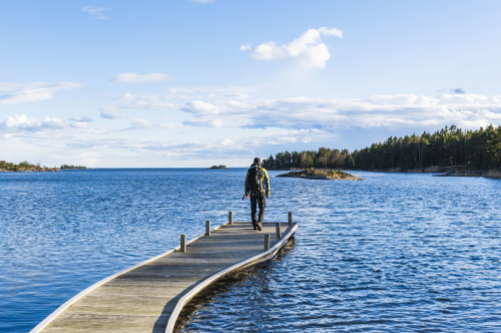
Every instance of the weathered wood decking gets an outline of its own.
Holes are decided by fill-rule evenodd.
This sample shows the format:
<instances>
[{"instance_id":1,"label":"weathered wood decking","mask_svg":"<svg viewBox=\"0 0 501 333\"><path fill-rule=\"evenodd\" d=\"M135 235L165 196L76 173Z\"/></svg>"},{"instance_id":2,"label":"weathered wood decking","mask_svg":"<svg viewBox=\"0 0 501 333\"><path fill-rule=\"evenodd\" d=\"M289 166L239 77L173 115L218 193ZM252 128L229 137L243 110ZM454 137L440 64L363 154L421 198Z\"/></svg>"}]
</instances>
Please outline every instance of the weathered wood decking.
<instances>
[{"instance_id":1,"label":"weathered wood decking","mask_svg":"<svg viewBox=\"0 0 501 333\"><path fill-rule=\"evenodd\" d=\"M235 222L225 224L213 231L210 236L201 236L187 244L187 252L181 252L179 247L101 281L85 290L67 302L32 330L32 333L91 332L98 333L131 332L138 333L142 332L155 333L173 332L176 321L182 308L192 297L219 278L238 269L272 258L296 231L298 224L280 223L281 238L277 238L277 230L276 223L264 223L262 232L254 231L250 223ZM265 234L270 234L270 249L265 251L264 242Z\"/></svg>"}]
</instances>

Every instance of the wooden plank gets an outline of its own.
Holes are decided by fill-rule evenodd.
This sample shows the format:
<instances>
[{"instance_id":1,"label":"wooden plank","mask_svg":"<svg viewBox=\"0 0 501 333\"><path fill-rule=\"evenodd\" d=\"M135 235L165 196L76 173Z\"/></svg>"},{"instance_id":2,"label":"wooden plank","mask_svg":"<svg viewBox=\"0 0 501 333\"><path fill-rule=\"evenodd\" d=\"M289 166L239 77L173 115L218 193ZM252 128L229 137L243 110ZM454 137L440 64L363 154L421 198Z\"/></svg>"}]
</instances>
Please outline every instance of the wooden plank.
<instances>
[{"instance_id":1,"label":"wooden plank","mask_svg":"<svg viewBox=\"0 0 501 333\"><path fill-rule=\"evenodd\" d=\"M169 251L165 255L157 257L111 278L86 292L69 304L49 317L46 324L34 329L31 333L90 332L96 333L103 332L137 332L165 332L169 322L177 318L180 306L195 293L200 291L217 278L240 267L245 267L257 260L270 259L285 242L285 237L291 237L297 225L290 226L283 224L278 226L274 223L264 224L262 232L254 231L250 223L235 223L221 226L208 233L210 226L206 230L207 235L187 243L184 239L177 251ZM282 239L271 237L269 253L263 251L264 234L280 234L284 235ZM185 245L186 253L178 250Z\"/></svg>"},{"instance_id":2,"label":"wooden plank","mask_svg":"<svg viewBox=\"0 0 501 333\"><path fill-rule=\"evenodd\" d=\"M65 329L69 332L74 332L78 330L89 332L104 331L112 329L125 330L123 329L133 330L137 332L150 332L154 329L161 329L168 319L168 315L156 316L123 315L82 314L70 314L64 313L56 322L51 324L44 332L51 332L51 328Z\"/></svg>"}]
</instances>

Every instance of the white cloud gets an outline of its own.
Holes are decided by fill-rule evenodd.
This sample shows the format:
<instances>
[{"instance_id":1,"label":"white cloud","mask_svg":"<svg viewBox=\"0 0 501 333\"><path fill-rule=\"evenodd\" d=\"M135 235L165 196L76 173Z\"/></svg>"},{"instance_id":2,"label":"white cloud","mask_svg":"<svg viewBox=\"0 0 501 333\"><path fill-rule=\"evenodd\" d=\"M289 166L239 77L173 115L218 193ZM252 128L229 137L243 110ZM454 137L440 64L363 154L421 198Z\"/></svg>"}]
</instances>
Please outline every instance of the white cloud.
<instances>
[{"instance_id":1,"label":"white cloud","mask_svg":"<svg viewBox=\"0 0 501 333\"><path fill-rule=\"evenodd\" d=\"M77 139L73 138L66 143L67 148L71 150L92 150L97 149L108 153L105 159L109 158L110 151L114 154L121 153L125 153L129 159L133 156L140 156L143 158L163 159L168 158L168 160L175 159L182 160L214 158L234 158L242 156L249 157L253 152L239 141L228 139L199 141L195 140L186 142L174 141L152 140L139 140L126 137L112 138L97 138L83 137Z\"/></svg>"},{"instance_id":2,"label":"white cloud","mask_svg":"<svg viewBox=\"0 0 501 333\"><path fill-rule=\"evenodd\" d=\"M189 0L192 2L204 4L211 3L215 1L216 0Z\"/></svg>"},{"instance_id":3,"label":"white cloud","mask_svg":"<svg viewBox=\"0 0 501 333\"><path fill-rule=\"evenodd\" d=\"M188 102L179 109L183 111L195 115L195 117L190 120L184 122L185 125L196 126L221 128L222 127L245 127L251 121L252 115L249 114L249 106L252 104L244 101L233 100L223 101L215 101L210 103L195 100L197 101Z\"/></svg>"},{"instance_id":4,"label":"white cloud","mask_svg":"<svg viewBox=\"0 0 501 333\"><path fill-rule=\"evenodd\" d=\"M52 99L55 93L60 90L69 89L82 86L80 84L72 82L63 82L55 84L50 84L42 82L37 82L26 84L4 83L0 83L0 91L5 91L9 93L5 95L0 95L0 105L11 105L23 103L42 101Z\"/></svg>"},{"instance_id":5,"label":"white cloud","mask_svg":"<svg viewBox=\"0 0 501 333\"><path fill-rule=\"evenodd\" d=\"M110 18L104 15L104 11L110 10L107 8L92 6L84 6L83 8L82 6L82 11L88 13L91 17L102 20L106 20Z\"/></svg>"},{"instance_id":6,"label":"white cloud","mask_svg":"<svg viewBox=\"0 0 501 333\"><path fill-rule=\"evenodd\" d=\"M246 51L251 50L252 46L251 44L245 44L240 46L240 51Z\"/></svg>"},{"instance_id":7,"label":"white cloud","mask_svg":"<svg viewBox=\"0 0 501 333\"><path fill-rule=\"evenodd\" d=\"M69 120L71 121L83 123L81 122L93 122L93 119L89 117L85 116L78 116L76 117L70 118Z\"/></svg>"},{"instance_id":8,"label":"white cloud","mask_svg":"<svg viewBox=\"0 0 501 333\"><path fill-rule=\"evenodd\" d=\"M179 124L169 123L155 122L151 122L145 119L141 118L134 118L132 121L131 126L125 129L126 130L135 130L156 129L170 129L175 128L181 126Z\"/></svg>"},{"instance_id":9,"label":"white cloud","mask_svg":"<svg viewBox=\"0 0 501 333\"><path fill-rule=\"evenodd\" d=\"M136 95L127 93L101 108L101 117L108 119L121 119L120 113L129 110L141 109L146 110L175 110L179 109L179 104L174 103L175 100L185 100L194 99L193 104L185 107L191 108L195 111L197 107L202 108L205 103L205 107L210 107L210 103L204 102L198 103L197 100L202 99L216 100L239 99L247 99L249 93L255 91L256 87L231 87L229 88L169 88L166 93L157 95Z\"/></svg>"},{"instance_id":10,"label":"white cloud","mask_svg":"<svg viewBox=\"0 0 501 333\"><path fill-rule=\"evenodd\" d=\"M408 126L434 125L438 127L453 123L459 126L473 128L501 122L501 96L488 96L468 94L443 94L439 96L428 96L408 94L392 95L377 95L366 98L350 99L316 99L300 98L257 100L246 98L222 98L210 99L206 93L206 98L195 99L186 101L174 101L163 95L141 96L127 95L107 107L115 110L148 109L164 110L170 112L183 112L191 116L183 125L203 127L263 128L306 129L339 129Z\"/></svg>"},{"instance_id":11,"label":"white cloud","mask_svg":"<svg viewBox=\"0 0 501 333\"><path fill-rule=\"evenodd\" d=\"M61 119L57 118L44 117L43 119L30 119L25 115L17 115L14 117L8 116L4 121L0 122L0 131L7 132L16 132L23 131L34 132L38 132L46 130L53 130L62 129L66 127L66 125Z\"/></svg>"},{"instance_id":12,"label":"white cloud","mask_svg":"<svg viewBox=\"0 0 501 333\"><path fill-rule=\"evenodd\" d=\"M186 104L186 106L182 108L182 110L190 113L197 114L213 115L221 113L222 109L221 106L217 106L211 103L209 103L201 101L194 101ZM228 109L225 106L224 109Z\"/></svg>"},{"instance_id":13,"label":"white cloud","mask_svg":"<svg viewBox=\"0 0 501 333\"><path fill-rule=\"evenodd\" d=\"M15 91L17 89L21 86L21 84L15 83L0 82L0 91L9 92Z\"/></svg>"},{"instance_id":14,"label":"white cloud","mask_svg":"<svg viewBox=\"0 0 501 333\"><path fill-rule=\"evenodd\" d=\"M501 124L501 96L491 96L468 94L445 94L434 96L408 94L390 95L376 95L364 98L348 99L322 99L300 98L272 99L254 99L249 97L244 88L219 88L215 89L205 88L188 89L182 88L170 88L167 93L159 95L138 95L126 94L102 108L102 117L117 118L126 110L133 115L134 110L159 110L173 115L185 126L213 128L276 129L319 129L324 131L349 130L356 128L389 128L393 130L398 127L417 128L437 128L452 124L466 128L476 128L490 124ZM300 142L308 142L309 138L303 137ZM139 123L130 127L136 129L140 128Z\"/></svg>"},{"instance_id":15,"label":"white cloud","mask_svg":"<svg viewBox=\"0 0 501 333\"><path fill-rule=\"evenodd\" d=\"M249 97L249 94L256 92L260 88L256 87L240 87L236 86L234 87L212 88L200 87L190 88L176 87L167 89L167 92L161 97L168 99L237 99L245 99Z\"/></svg>"},{"instance_id":16,"label":"white cloud","mask_svg":"<svg viewBox=\"0 0 501 333\"><path fill-rule=\"evenodd\" d=\"M166 110L176 108L176 105L166 100L165 96L153 95L145 95L137 96L133 94L127 93L122 96L116 99L111 103L101 108L101 117L108 119L120 119L120 112L133 109L143 109Z\"/></svg>"},{"instance_id":17,"label":"white cloud","mask_svg":"<svg viewBox=\"0 0 501 333\"><path fill-rule=\"evenodd\" d=\"M142 83L155 82L169 80L170 76L166 74L160 73L144 74L144 75L132 73L123 73L118 75L112 80L116 82L131 83Z\"/></svg>"},{"instance_id":18,"label":"white cloud","mask_svg":"<svg viewBox=\"0 0 501 333\"><path fill-rule=\"evenodd\" d=\"M158 129L162 135L156 136L149 132L144 135L132 135L127 132L114 129L96 128L94 123L70 120L64 121L57 118L45 117L41 119L30 118L25 115L19 115L0 120L0 139L3 154L9 157L9 161L19 161L27 159L31 161L38 161L46 165L59 165L65 163L80 164L90 166L170 166L174 165L187 166L208 166L215 163L203 162L204 160L239 159L249 160L254 154L243 140L231 137L216 138L211 134L210 138L191 135L176 135L183 132L178 124L139 118L133 119L131 126L128 130L143 130Z\"/></svg>"},{"instance_id":19,"label":"white cloud","mask_svg":"<svg viewBox=\"0 0 501 333\"><path fill-rule=\"evenodd\" d=\"M310 131L298 130L288 130L278 129L269 133L251 137L246 139L243 145L251 147L262 147L270 145L273 146L289 144L298 142L298 137L302 136L304 132L308 132Z\"/></svg>"},{"instance_id":20,"label":"white cloud","mask_svg":"<svg viewBox=\"0 0 501 333\"><path fill-rule=\"evenodd\" d=\"M174 88L164 95L137 95L127 94L121 97L111 111L116 115L124 110L141 109L154 109L167 112L170 119L177 119L175 123L156 120L143 116L131 119L130 127L120 130L99 127L87 117L76 117L65 120L50 117L32 118L22 115L8 117L0 123L0 140L14 152L16 146L33 147L33 154L69 156L87 156L97 164L103 166L118 160L128 166L140 161L156 161L170 166L171 161L210 160L227 158L232 160L251 158L257 152L265 155L278 149L294 147L302 149L317 145L335 145L350 146L367 143L334 140L335 136L345 133L363 138L370 129L385 130L388 135L394 134L395 130L406 128L409 133L433 130L453 124L465 129L501 123L501 96L491 96L467 94L445 94L437 96L428 96L408 94L394 95L377 95L365 98L349 99L321 99L299 98L261 100L248 98L234 99L206 97L216 92L224 94L224 89L186 89ZM205 95L202 99L178 100L178 94L192 96ZM133 136L130 131L144 131ZM218 128L228 128L222 131Z\"/></svg>"},{"instance_id":21,"label":"white cloud","mask_svg":"<svg viewBox=\"0 0 501 333\"><path fill-rule=\"evenodd\" d=\"M90 124L87 122L73 122L69 124L69 128L70 127L74 129L86 129L90 127Z\"/></svg>"},{"instance_id":22,"label":"white cloud","mask_svg":"<svg viewBox=\"0 0 501 333\"><path fill-rule=\"evenodd\" d=\"M259 45L252 51L251 56L258 60L268 60L268 61L280 59L291 58L296 60L305 67L314 67L322 69L325 67L326 63L331 56L325 43L322 43L322 37L331 36L342 38L342 32L340 29L323 27L318 29L309 29L298 38L287 44L279 45L273 41L267 42ZM240 51L245 51L253 49L250 44L240 46Z\"/></svg>"}]
</instances>

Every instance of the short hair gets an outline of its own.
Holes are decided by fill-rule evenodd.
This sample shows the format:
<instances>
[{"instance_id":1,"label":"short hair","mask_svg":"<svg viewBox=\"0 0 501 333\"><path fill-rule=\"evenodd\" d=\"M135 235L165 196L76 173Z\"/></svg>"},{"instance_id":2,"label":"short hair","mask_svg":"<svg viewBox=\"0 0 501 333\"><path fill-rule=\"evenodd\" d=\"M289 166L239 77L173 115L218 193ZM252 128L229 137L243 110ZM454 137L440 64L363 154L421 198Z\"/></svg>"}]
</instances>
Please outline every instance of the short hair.
<instances>
[{"instance_id":1,"label":"short hair","mask_svg":"<svg viewBox=\"0 0 501 333\"><path fill-rule=\"evenodd\" d=\"M259 157L255 157L254 160L254 162L252 163L260 165L261 163L261 161Z\"/></svg>"}]
</instances>

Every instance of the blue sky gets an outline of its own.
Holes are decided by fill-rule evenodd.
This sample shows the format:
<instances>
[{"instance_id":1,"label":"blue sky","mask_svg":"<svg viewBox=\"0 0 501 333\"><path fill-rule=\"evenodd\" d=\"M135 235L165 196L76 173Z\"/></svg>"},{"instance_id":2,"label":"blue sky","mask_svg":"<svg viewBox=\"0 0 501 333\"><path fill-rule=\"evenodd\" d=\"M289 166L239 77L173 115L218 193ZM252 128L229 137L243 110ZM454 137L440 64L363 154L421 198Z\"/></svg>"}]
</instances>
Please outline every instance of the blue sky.
<instances>
[{"instance_id":1,"label":"blue sky","mask_svg":"<svg viewBox=\"0 0 501 333\"><path fill-rule=\"evenodd\" d=\"M266 1L229 0L199 1L177 0L149 1L3 1L0 19L0 159L17 162L25 160L48 165L82 164L94 167L206 167L217 163L232 166L247 166L254 156L266 157L278 151L312 149L320 147L358 149L391 136L433 131L450 124L471 128L500 123L501 115L501 42L501 1Z\"/></svg>"}]
</instances>

